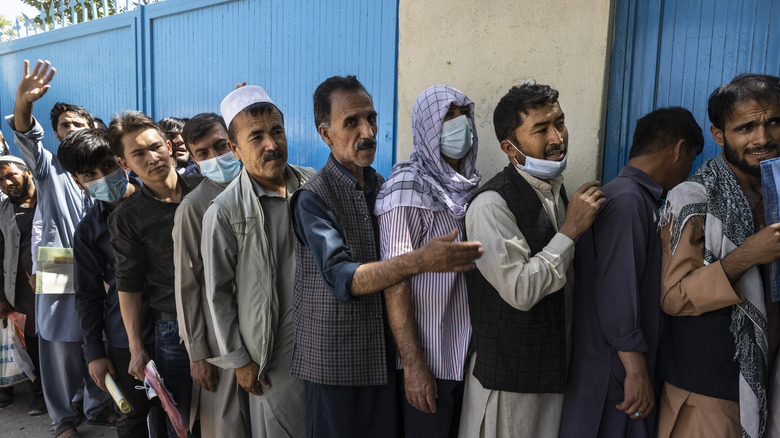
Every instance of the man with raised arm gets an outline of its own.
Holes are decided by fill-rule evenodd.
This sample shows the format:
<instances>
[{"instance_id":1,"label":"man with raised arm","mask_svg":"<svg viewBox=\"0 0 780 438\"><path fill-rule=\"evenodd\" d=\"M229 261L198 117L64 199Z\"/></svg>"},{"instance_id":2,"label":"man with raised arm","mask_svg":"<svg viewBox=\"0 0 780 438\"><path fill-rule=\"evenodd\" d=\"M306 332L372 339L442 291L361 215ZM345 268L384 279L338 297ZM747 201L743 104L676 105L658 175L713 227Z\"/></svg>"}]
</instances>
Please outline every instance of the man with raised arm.
<instances>
[{"instance_id":1,"label":"man with raised arm","mask_svg":"<svg viewBox=\"0 0 780 438\"><path fill-rule=\"evenodd\" d=\"M71 279L64 289L50 290L45 282L36 296L36 323L38 328L43 392L57 438L63 438L76 434L76 426L81 420L81 413L70 404L79 388L85 386L83 410L89 420L99 422L113 421L113 414L107 405L111 397L98 388L89 376L81 345L82 339L79 328ZM14 114L5 118L14 131L14 139L23 159L36 180L38 207L43 222L39 249L58 248L69 250L72 246L75 227L92 205L92 198L78 187L56 157L43 147L43 128L32 115L34 102L44 96L55 73L49 62L39 60L33 70L29 71L29 61L24 61L24 73L17 90ZM71 132L92 127L94 122L91 115L81 107L57 102L49 114L57 141L62 141ZM69 275L72 280L72 270Z\"/></svg>"},{"instance_id":2,"label":"man with raised arm","mask_svg":"<svg viewBox=\"0 0 780 438\"><path fill-rule=\"evenodd\" d=\"M457 235L456 229L443 236L432 239L419 249L380 262L377 220L373 213L378 190L384 180L371 166L376 151L377 117L371 96L354 76L334 76L320 84L314 94L314 118L319 135L332 151L324 167L292 197L291 210L297 238L294 311L295 349L293 353L292 374L304 380L306 388L306 427L308 436L327 437L398 437L395 377L395 352L390 331L385 329L386 319L382 294L377 293L421 272L468 271L483 252L479 242L453 242Z\"/></svg>"}]
</instances>

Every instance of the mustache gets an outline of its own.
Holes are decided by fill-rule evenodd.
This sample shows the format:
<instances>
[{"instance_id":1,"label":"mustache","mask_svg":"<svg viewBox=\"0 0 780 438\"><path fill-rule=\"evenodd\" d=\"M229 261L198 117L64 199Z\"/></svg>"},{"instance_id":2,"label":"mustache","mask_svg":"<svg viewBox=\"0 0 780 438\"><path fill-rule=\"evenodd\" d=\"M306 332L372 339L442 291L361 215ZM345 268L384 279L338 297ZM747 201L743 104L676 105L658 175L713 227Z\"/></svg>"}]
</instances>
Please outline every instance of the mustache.
<instances>
[{"instance_id":1,"label":"mustache","mask_svg":"<svg viewBox=\"0 0 780 438\"><path fill-rule=\"evenodd\" d=\"M568 147L559 146L558 146L545 150L545 156L549 156L555 154L559 152L563 152L565 155L567 152Z\"/></svg>"},{"instance_id":2,"label":"mustache","mask_svg":"<svg viewBox=\"0 0 780 438\"><path fill-rule=\"evenodd\" d=\"M376 147L376 140L371 138L366 138L358 141L355 145L356 150L361 151L359 150L363 150L370 149Z\"/></svg>"},{"instance_id":3,"label":"mustache","mask_svg":"<svg viewBox=\"0 0 780 438\"><path fill-rule=\"evenodd\" d=\"M263 156L263 162L265 162L277 159L282 158L283 155L281 150L280 149L276 149L271 151L266 152Z\"/></svg>"}]
</instances>

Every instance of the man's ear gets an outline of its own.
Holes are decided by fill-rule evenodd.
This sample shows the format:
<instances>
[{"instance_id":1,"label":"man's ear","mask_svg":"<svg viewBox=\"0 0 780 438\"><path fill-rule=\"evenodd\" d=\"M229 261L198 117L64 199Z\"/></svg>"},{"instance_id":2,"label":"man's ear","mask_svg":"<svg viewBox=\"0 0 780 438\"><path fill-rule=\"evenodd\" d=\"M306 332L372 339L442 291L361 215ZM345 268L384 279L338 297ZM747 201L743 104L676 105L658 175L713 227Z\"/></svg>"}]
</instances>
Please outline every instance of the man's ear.
<instances>
[{"instance_id":1,"label":"man's ear","mask_svg":"<svg viewBox=\"0 0 780 438\"><path fill-rule=\"evenodd\" d=\"M684 157L685 153L685 148L684 150L685 143L685 139L681 139L672 147L672 151L673 155L672 157L674 162L676 162L680 160Z\"/></svg>"},{"instance_id":2,"label":"man's ear","mask_svg":"<svg viewBox=\"0 0 780 438\"><path fill-rule=\"evenodd\" d=\"M521 165L525 165L525 157L518 153L516 149L508 139L503 139L499 145L502 151L509 157L512 164L518 163Z\"/></svg>"},{"instance_id":3,"label":"man's ear","mask_svg":"<svg viewBox=\"0 0 780 438\"><path fill-rule=\"evenodd\" d=\"M75 175L71 174L70 175L72 179L79 188L84 191L89 192L89 191L80 181Z\"/></svg>"},{"instance_id":4,"label":"man's ear","mask_svg":"<svg viewBox=\"0 0 780 438\"><path fill-rule=\"evenodd\" d=\"M173 156L172 144L170 140L166 140L166 144L169 152L169 155Z\"/></svg>"},{"instance_id":5,"label":"man's ear","mask_svg":"<svg viewBox=\"0 0 780 438\"><path fill-rule=\"evenodd\" d=\"M132 170L127 164L124 158L120 157L117 156L116 159L118 164L127 172L131 172Z\"/></svg>"},{"instance_id":6,"label":"man's ear","mask_svg":"<svg viewBox=\"0 0 780 438\"><path fill-rule=\"evenodd\" d=\"M318 126L318 132L325 143L330 147L332 147L333 143L333 141L330 135L330 128L327 127L323 124L322 124Z\"/></svg>"},{"instance_id":7,"label":"man's ear","mask_svg":"<svg viewBox=\"0 0 780 438\"><path fill-rule=\"evenodd\" d=\"M724 147L724 135L723 130L722 130L714 125L711 125L710 128L711 133L715 142L722 147L723 145Z\"/></svg>"},{"instance_id":8,"label":"man's ear","mask_svg":"<svg viewBox=\"0 0 780 438\"><path fill-rule=\"evenodd\" d=\"M232 151L234 155L237 160L241 161L240 152L236 143L235 144L232 140L228 139L227 144L231 151Z\"/></svg>"}]
</instances>

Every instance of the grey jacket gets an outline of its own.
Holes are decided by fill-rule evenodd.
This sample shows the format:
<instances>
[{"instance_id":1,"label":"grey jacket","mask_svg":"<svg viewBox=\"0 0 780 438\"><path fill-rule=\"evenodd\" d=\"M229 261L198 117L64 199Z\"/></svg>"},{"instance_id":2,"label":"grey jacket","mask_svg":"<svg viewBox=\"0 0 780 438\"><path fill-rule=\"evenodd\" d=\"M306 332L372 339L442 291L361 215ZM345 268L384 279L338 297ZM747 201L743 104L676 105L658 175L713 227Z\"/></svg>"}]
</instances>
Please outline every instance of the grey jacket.
<instances>
[{"instance_id":1,"label":"grey jacket","mask_svg":"<svg viewBox=\"0 0 780 438\"><path fill-rule=\"evenodd\" d=\"M3 270L4 279L3 290L5 298L13 307L15 304L15 297L18 260L21 233L19 231L15 217L13 205L9 199L2 194L0 202L0 232L2 232L4 239L4 247Z\"/></svg>"},{"instance_id":2,"label":"grey jacket","mask_svg":"<svg viewBox=\"0 0 780 438\"><path fill-rule=\"evenodd\" d=\"M276 291L276 263L265 230L264 213L252 184L251 177L244 168L239 175L212 203L204 215L201 248L204 269L205 287L218 344L220 356L208 360L221 368L238 368L253 361L260 366L259 378L263 378L271 358L274 338L279 316L279 306ZM314 173L313 169L289 165L289 169L296 175L301 185Z\"/></svg>"}]
</instances>

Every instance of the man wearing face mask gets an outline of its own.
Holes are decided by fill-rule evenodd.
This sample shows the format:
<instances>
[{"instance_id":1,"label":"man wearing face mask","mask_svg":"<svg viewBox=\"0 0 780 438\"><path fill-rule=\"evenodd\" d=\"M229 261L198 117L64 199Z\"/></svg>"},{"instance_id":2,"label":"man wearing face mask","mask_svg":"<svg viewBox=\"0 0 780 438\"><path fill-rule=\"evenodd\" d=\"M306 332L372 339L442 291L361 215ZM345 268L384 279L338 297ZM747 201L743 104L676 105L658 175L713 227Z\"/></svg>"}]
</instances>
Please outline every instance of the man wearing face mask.
<instances>
[{"instance_id":1,"label":"man wearing face mask","mask_svg":"<svg viewBox=\"0 0 780 438\"><path fill-rule=\"evenodd\" d=\"M476 169L477 137L473 125L474 105L463 93L447 85L436 85L425 90L417 98L413 106L412 121L414 145L411 160L396 164L392 174L379 191L374 211L379 223L381 258L388 259L418 249L433 238L458 230L457 242L465 240L465 221L466 207L477 190L481 177ZM399 401L405 437L447 437L457 433L463 392L463 376L471 333L465 275L461 273L444 272L418 274L387 289L385 299L389 323L399 352L397 384L406 397Z\"/></svg>"},{"instance_id":2,"label":"man wearing face mask","mask_svg":"<svg viewBox=\"0 0 780 438\"><path fill-rule=\"evenodd\" d=\"M461 437L557 437L563 403L570 341L567 336L571 313L572 265L575 241L592 223L599 208L605 200L597 182L585 183L567 202L561 173L567 165L568 133L558 99L558 92L547 85L527 84L513 87L497 104L493 117L497 138L511 163L479 190L466 214L466 232L469 239L481 241L486 254L476 262L478 269L467 274L469 301L475 351L468 360L463 409L459 433Z\"/></svg>"},{"instance_id":3,"label":"man wearing face mask","mask_svg":"<svg viewBox=\"0 0 780 438\"><path fill-rule=\"evenodd\" d=\"M214 113L202 113L188 120L181 133L188 154L200 169L200 174L207 178L184 198L176 210L172 234L173 238L175 277L175 294L179 332L189 355L191 376L193 381L192 410L190 416L191 427L199 415L201 435L205 437L224 436L239 438L247 436L247 400L245 391L239 391L234 371L220 369L206 360L220 355L207 300L200 247L201 243L202 217L211 202L238 174L242 167L228 146L228 132L222 117Z\"/></svg>"},{"instance_id":4,"label":"man wearing face mask","mask_svg":"<svg viewBox=\"0 0 780 438\"><path fill-rule=\"evenodd\" d=\"M69 135L59 146L57 157L78 187L87 192L97 201L77 226L74 235L74 283L76 306L83 343L82 347L88 364L89 374L96 385L106 392L105 377L107 373L111 375L133 408L132 412L124 413L114 404L117 434L121 438L127 437L148 436L147 417L152 406L160 404L148 400L143 392L135 390L135 379L127 373L130 357L128 337L122 319L116 286L115 259L109 236L107 218L112 211L139 188L139 182L129 179L109 148L106 133L97 129L86 129ZM146 298L143 309L143 341L152 351L154 340L154 315L149 308Z\"/></svg>"}]
</instances>

